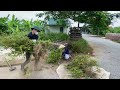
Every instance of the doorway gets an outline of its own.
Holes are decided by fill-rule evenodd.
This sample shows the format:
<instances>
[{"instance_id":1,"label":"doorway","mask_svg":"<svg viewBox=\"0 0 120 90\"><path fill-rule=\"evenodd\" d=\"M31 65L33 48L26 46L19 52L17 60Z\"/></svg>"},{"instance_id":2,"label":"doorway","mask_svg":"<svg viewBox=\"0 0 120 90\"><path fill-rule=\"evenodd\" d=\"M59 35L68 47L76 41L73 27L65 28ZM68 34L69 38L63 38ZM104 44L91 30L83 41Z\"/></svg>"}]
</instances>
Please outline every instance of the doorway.
<instances>
[{"instance_id":1,"label":"doorway","mask_svg":"<svg viewBox=\"0 0 120 90\"><path fill-rule=\"evenodd\" d=\"M63 33L63 27L60 27L60 32Z\"/></svg>"}]
</instances>

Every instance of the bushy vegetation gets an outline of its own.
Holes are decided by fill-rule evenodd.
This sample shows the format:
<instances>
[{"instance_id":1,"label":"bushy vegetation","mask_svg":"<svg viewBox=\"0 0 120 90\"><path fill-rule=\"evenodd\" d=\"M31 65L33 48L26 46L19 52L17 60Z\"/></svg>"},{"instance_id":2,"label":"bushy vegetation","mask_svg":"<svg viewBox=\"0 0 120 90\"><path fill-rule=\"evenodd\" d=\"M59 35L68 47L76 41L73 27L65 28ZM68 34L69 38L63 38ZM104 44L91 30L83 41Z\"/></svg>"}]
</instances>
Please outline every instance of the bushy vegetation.
<instances>
[{"instance_id":1,"label":"bushy vegetation","mask_svg":"<svg viewBox=\"0 0 120 90\"><path fill-rule=\"evenodd\" d=\"M92 49L89 45L87 41L82 38L81 39L77 41L73 41L69 43L70 47L72 51L72 52L77 53L82 53L87 54L91 52L92 50Z\"/></svg>"},{"instance_id":2,"label":"bushy vegetation","mask_svg":"<svg viewBox=\"0 0 120 90\"><path fill-rule=\"evenodd\" d=\"M11 34L15 32L24 31L30 31L31 29L30 28L34 26L38 26L39 27L43 30L45 29L41 28L42 27L44 27L45 23L44 21L38 20L33 20L35 21L31 20L23 20L25 19L19 20L19 19L14 16L16 15L13 15L11 20L9 19L9 15L6 17L1 17L0 20L0 34L7 33L7 34Z\"/></svg>"},{"instance_id":3,"label":"bushy vegetation","mask_svg":"<svg viewBox=\"0 0 120 90\"><path fill-rule=\"evenodd\" d=\"M64 41L69 40L69 36L67 34L63 33L50 33L44 34L46 33L40 33L39 36L40 36L40 40L50 40L54 42L57 41Z\"/></svg>"},{"instance_id":4,"label":"bushy vegetation","mask_svg":"<svg viewBox=\"0 0 120 90\"><path fill-rule=\"evenodd\" d=\"M27 36L29 32L16 32L18 33L9 34L11 35L4 34L1 36L0 37L0 45L6 47L4 48L9 48L13 49L13 53L16 54L21 54L25 52L33 52L33 47L38 44L39 45L40 43L43 47L50 48L48 47L51 42L48 40L46 40L42 41L44 40L39 40L35 43L27 37Z\"/></svg>"},{"instance_id":5,"label":"bushy vegetation","mask_svg":"<svg viewBox=\"0 0 120 90\"><path fill-rule=\"evenodd\" d=\"M120 33L120 27L113 27L115 28L110 28L108 31L108 33Z\"/></svg>"},{"instance_id":6,"label":"bushy vegetation","mask_svg":"<svg viewBox=\"0 0 120 90\"><path fill-rule=\"evenodd\" d=\"M47 63L57 63L61 60L62 56L62 49L52 49L49 54L47 61Z\"/></svg>"},{"instance_id":7,"label":"bushy vegetation","mask_svg":"<svg viewBox=\"0 0 120 90\"><path fill-rule=\"evenodd\" d=\"M77 56L73 58L72 62L71 62L67 65L67 69L70 70L73 76L73 77L77 78L86 77L87 76L85 72L85 69L89 67L96 66L97 66L97 64L96 60L95 60L89 56L87 55L80 55L82 56L77 55Z\"/></svg>"},{"instance_id":8,"label":"bushy vegetation","mask_svg":"<svg viewBox=\"0 0 120 90\"><path fill-rule=\"evenodd\" d=\"M21 54L28 51L31 52L33 51L33 46L36 44L34 42L30 40L27 36L24 35L27 35L23 32L18 32L20 33L15 33L8 35L4 35L3 37L3 34L0 38L0 45L5 47L6 48L12 48L14 52L14 53L19 54Z\"/></svg>"}]
</instances>

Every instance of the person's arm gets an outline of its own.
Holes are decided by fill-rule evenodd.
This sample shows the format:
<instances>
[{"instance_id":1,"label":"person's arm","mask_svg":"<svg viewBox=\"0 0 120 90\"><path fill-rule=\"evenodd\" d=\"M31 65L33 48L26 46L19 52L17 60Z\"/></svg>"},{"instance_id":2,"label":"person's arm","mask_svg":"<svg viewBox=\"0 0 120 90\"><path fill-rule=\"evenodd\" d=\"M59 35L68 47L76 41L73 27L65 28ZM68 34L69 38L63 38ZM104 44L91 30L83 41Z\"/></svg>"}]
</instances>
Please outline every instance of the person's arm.
<instances>
[{"instance_id":1,"label":"person's arm","mask_svg":"<svg viewBox=\"0 0 120 90\"><path fill-rule=\"evenodd\" d=\"M30 40L31 37L31 34L30 32L27 36Z\"/></svg>"},{"instance_id":2,"label":"person's arm","mask_svg":"<svg viewBox=\"0 0 120 90\"><path fill-rule=\"evenodd\" d=\"M36 35L36 40L38 40L38 35Z\"/></svg>"},{"instance_id":3,"label":"person's arm","mask_svg":"<svg viewBox=\"0 0 120 90\"><path fill-rule=\"evenodd\" d=\"M33 42L36 42L38 39L38 35L36 35L33 40Z\"/></svg>"}]
</instances>

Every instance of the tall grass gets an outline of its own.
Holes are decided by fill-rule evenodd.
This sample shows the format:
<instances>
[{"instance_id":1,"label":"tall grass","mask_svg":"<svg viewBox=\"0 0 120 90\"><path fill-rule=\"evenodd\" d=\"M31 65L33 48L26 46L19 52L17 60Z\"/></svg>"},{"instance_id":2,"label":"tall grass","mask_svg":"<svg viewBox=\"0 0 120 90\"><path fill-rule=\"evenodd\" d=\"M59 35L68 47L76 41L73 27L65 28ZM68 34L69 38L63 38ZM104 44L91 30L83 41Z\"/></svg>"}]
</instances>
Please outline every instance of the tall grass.
<instances>
[{"instance_id":1,"label":"tall grass","mask_svg":"<svg viewBox=\"0 0 120 90\"><path fill-rule=\"evenodd\" d=\"M89 45L87 41L82 38L80 40L76 41L69 42L70 47L73 52L76 53L82 53L86 54L92 52L92 49Z\"/></svg>"},{"instance_id":2,"label":"tall grass","mask_svg":"<svg viewBox=\"0 0 120 90\"><path fill-rule=\"evenodd\" d=\"M120 33L120 27L113 27L115 28L111 28L107 31L110 33Z\"/></svg>"},{"instance_id":3,"label":"tall grass","mask_svg":"<svg viewBox=\"0 0 120 90\"><path fill-rule=\"evenodd\" d=\"M63 33L52 33L44 34L46 33L41 33L39 34L40 38L38 39L43 40L50 40L54 42L57 41L64 41L69 40L69 36L67 34Z\"/></svg>"},{"instance_id":4,"label":"tall grass","mask_svg":"<svg viewBox=\"0 0 120 90\"><path fill-rule=\"evenodd\" d=\"M82 56L77 55L77 56L73 58L72 62L71 62L67 65L67 69L70 70L73 76L73 77L78 78L84 77L87 76L86 71L85 73L86 68L94 66L97 66L97 63L95 59L90 57L91 56L86 55L82 55Z\"/></svg>"}]
</instances>

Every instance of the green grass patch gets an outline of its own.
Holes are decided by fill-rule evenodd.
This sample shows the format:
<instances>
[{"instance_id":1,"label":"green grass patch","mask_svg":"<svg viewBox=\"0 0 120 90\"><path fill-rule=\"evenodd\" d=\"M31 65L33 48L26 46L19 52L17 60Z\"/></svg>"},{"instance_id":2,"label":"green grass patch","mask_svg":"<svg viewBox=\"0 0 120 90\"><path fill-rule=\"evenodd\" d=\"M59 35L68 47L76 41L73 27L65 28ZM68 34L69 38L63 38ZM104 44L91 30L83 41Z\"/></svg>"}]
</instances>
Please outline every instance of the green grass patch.
<instances>
[{"instance_id":1,"label":"green grass patch","mask_svg":"<svg viewBox=\"0 0 120 90\"><path fill-rule=\"evenodd\" d=\"M72 52L77 53L82 53L87 54L91 52L92 52L92 48L91 48L86 40L82 39L79 39L81 40L69 42L70 48L72 51Z\"/></svg>"},{"instance_id":2,"label":"green grass patch","mask_svg":"<svg viewBox=\"0 0 120 90\"><path fill-rule=\"evenodd\" d=\"M52 42L61 41L65 41L69 40L69 36L67 34L63 33L50 33L44 34L46 33L41 33L39 34L40 38L38 39L43 40L51 40Z\"/></svg>"},{"instance_id":3,"label":"green grass patch","mask_svg":"<svg viewBox=\"0 0 120 90\"><path fill-rule=\"evenodd\" d=\"M85 73L85 69L89 67L96 66L97 66L97 63L95 59L91 58L91 56L87 55L82 55L80 56L78 55L74 57L72 61L73 62L71 62L67 65L67 69L70 70L74 78L78 78L85 77L88 75Z\"/></svg>"}]
</instances>

